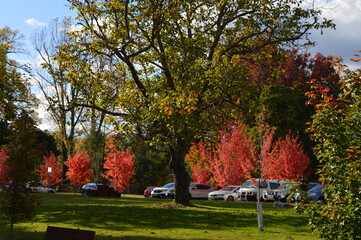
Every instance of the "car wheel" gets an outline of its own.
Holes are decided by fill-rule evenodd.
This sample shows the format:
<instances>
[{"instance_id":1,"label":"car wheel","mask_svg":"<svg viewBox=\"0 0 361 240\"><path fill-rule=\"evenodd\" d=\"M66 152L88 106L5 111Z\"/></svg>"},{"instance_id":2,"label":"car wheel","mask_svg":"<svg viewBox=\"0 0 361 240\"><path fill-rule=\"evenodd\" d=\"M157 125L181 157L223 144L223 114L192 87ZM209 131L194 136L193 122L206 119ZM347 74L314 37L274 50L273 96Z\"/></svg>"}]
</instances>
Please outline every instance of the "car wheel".
<instances>
[{"instance_id":1,"label":"car wheel","mask_svg":"<svg viewBox=\"0 0 361 240\"><path fill-rule=\"evenodd\" d=\"M234 201L234 197L233 196L229 196L227 199L227 202L233 202Z\"/></svg>"},{"instance_id":2,"label":"car wheel","mask_svg":"<svg viewBox=\"0 0 361 240\"><path fill-rule=\"evenodd\" d=\"M152 198L152 195L150 194L146 196L148 197L146 198Z\"/></svg>"},{"instance_id":3,"label":"car wheel","mask_svg":"<svg viewBox=\"0 0 361 240\"><path fill-rule=\"evenodd\" d=\"M54 191L49 191L49 193L54 194Z\"/></svg>"},{"instance_id":4,"label":"car wheel","mask_svg":"<svg viewBox=\"0 0 361 240\"><path fill-rule=\"evenodd\" d=\"M286 195L282 200L281 198L281 202L287 202L289 199L288 200L289 196L290 195Z\"/></svg>"}]
</instances>

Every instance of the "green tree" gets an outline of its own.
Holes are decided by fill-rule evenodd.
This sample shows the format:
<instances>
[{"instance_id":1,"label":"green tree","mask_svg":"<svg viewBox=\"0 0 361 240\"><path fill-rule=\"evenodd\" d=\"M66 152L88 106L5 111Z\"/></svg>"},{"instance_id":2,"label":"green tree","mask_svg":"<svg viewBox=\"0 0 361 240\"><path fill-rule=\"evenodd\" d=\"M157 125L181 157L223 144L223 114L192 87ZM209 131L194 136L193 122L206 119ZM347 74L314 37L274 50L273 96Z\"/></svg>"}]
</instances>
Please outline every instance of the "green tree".
<instances>
[{"instance_id":1,"label":"green tree","mask_svg":"<svg viewBox=\"0 0 361 240\"><path fill-rule=\"evenodd\" d=\"M9 54L16 53L24 53L21 43L23 36L17 31L12 31L9 27L0 28L0 146L8 142L6 138L11 134L10 125L9 121L14 120L21 111L21 109L27 109L35 103L35 98L30 91L29 86L29 78L25 73L29 72L27 65L22 65L15 61L9 58Z\"/></svg>"},{"instance_id":2,"label":"green tree","mask_svg":"<svg viewBox=\"0 0 361 240\"><path fill-rule=\"evenodd\" d=\"M171 170L168 165L169 159L169 152L165 149L160 146L152 146L141 140L138 144L134 144L131 148L135 155L135 166L136 172L133 178L135 183L138 190L139 191L143 190L150 186L162 186L171 179Z\"/></svg>"},{"instance_id":3,"label":"green tree","mask_svg":"<svg viewBox=\"0 0 361 240\"><path fill-rule=\"evenodd\" d=\"M152 136L152 143L166 146L171 154L170 165L175 177L175 202L186 205L190 204L188 191L189 175L186 169L184 158L195 139L202 138L214 127L221 116L225 118L231 114L233 109L229 104L236 96L229 91L234 88L241 87L228 76L233 59L236 55L245 55L262 49L268 45L276 45L291 44L298 40L307 36L309 30L333 27L332 21L320 19L320 10L302 8L302 1L287 0L283 1L266 0L252 1L227 0L177 1L123 1L69 0L70 4L78 11L77 19L82 27L71 34L76 41L73 45L64 46L57 59L67 70L68 77L81 86L85 84L87 77L92 70L89 65L97 59L112 58L112 64L108 68L115 71L100 74L94 86L105 93L110 90L117 93L115 108L111 109L113 115L123 117L117 122L119 128L132 134L145 132ZM79 60L78 53L89 53L93 56L87 64ZM108 113L110 110L101 105L90 106ZM245 70L237 74L245 74Z\"/></svg>"},{"instance_id":4,"label":"green tree","mask_svg":"<svg viewBox=\"0 0 361 240\"><path fill-rule=\"evenodd\" d=\"M334 63L338 68L341 79L339 86L342 90L341 94L337 95L332 94L332 90L320 82L314 80L312 89L308 94L311 103L315 104L317 110L313 118L312 124L310 128L313 134L313 139L318 142L315 151L317 156L322 166L319 170L320 180L326 184L330 184L325 191L326 204L321 205L317 204L305 204L303 203L299 206L301 210L306 210L310 215L310 223L313 228L319 230L323 239L361 239L361 230L359 226L361 219L361 205L360 198L361 180L360 176L361 172L360 150L361 140L361 86L360 82L361 74L361 69L351 70L342 63L342 59L335 59ZM358 58L353 61L359 62L361 58Z\"/></svg>"},{"instance_id":5,"label":"green tree","mask_svg":"<svg viewBox=\"0 0 361 240\"><path fill-rule=\"evenodd\" d=\"M91 161L90 165L94 172L92 177L94 182L102 182L103 167L104 163L105 153L105 133L102 132L97 129L94 129L94 127L92 127L89 132L85 137L83 142L82 143L81 149L85 151L88 155Z\"/></svg>"},{"instance_id":6,"label":"green tree","mask_svg":"<svg viewBox=\"0 0 361 240\"><path fill-rule=\"evenodd\" d=\"M42 156L41 150L37 144L35 123L28 113L22 112L20 116L13 122L13 132L10 138L8 148L8 157L6 161L6 164L8 168L8 178L11 183L9 189L5 191L1 203L1 210L4 212L10 223L10 235L12 235L13 227L16 222L22 219L30 219L34 214L34 208L37 206L38 202L34 195L30 195L28 190L26 187L26 183L38 179L35 174L36 166L40 163Z\"/></svg>"}]
</instances>

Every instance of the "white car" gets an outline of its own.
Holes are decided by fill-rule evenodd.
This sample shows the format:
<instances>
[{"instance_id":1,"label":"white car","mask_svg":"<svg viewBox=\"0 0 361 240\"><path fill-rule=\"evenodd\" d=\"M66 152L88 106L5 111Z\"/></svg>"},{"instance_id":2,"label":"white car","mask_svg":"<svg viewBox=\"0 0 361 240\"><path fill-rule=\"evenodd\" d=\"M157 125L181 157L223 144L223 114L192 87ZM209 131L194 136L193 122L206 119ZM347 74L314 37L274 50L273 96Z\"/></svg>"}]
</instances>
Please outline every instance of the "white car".
<instances>
[{"instance_id":1,"label":"white car","mask_svg":"<svg viewBox=\"0 0 361 240\"><path fill-rule=\"evenodd\" d=\"M189 188L189 190L190 198L194 198L207 199L208 197L209 192L215 191L213 190L215 189L211 186L206 184L202 184L190 183ZM175 188L174 183L169 183L161 187L157 187L152 190L151 194L151 198L174 198Z\"/></svg>"},{"instance_id":2,"label":"white car","mask_svg":"<svg viewBox=\"0 0 361 240\"><path fill-rule=\"evenodd\" d=\"M97 184L95 183L87 183L83 185L81 191L81 192L83 195L87 195L87 191L90 190L95 190L96 192L97 188Z\"/></svg>"},{"instance_id":3,"label":"white car","mask_svg":"<svg viewBox=\"0 0 361 240\"><path fill-rule=\"evenodd\" d=\"M275 199L275 197L281 201L286 201L287 198L290 190L294 183L285 182L281 184L280 188L276 189L264 190L263 193L263 199L267 201L271 201Z\"/></svg>"},{"instance_id":4,"label":"white car","mask_svg":"<svg viewBox=\"0 0 361 240\"><path fill-rule=\"evenodd\" d=\"M214 191L214 189L212 186L205 184L201 184L191 183L189 187L189 190L190 198L207 199L210 192Z\"/></svg>"},{"instance_id":5,"label":"white car","mask_svg":"<svg viewBox=\"0 0 361 240\"><path fill-rule=\"evenodd\" d=\"M276 180L261 180L255 179L254 181L248 180L243 184L242 185L238 192L238 200L242 200L249 201L249 200L254 201L258 199L258 192L260 192L260 196L261 200L264 200L262 195L264 191L267 191L273 189L278 189L283 182L284 181ZM260 184L260 188L258 188L259 183Z\"/></svg>"},{"instance_id":6,"label":"white car","mask_svg":"<svg viewBox=\"0 0 361 240\"><path fill-rule=\"evenodd\" d=\"M52 188L46 186L40 182L30 182L32 183L27 183L26 186L28 188L29 192L34 193L56 193L56 190Z\"/></svg>"},{"instance_id":7,"label":"white car","mask_svg":"<svg viewBox=\"0 0 361 240\"><path fill-rule=\"evenodd\" d=\"M168 183L161 187L157 187L153 189L150 195L151 198L172 198L170 197L174 196L174 183Z\"/></svg>"},{"instance_id":8,"label":"white car","mask_svg":"<svg viewBox=\"0 0 361 240\"><path fill-rule=\"evenodd\" d=\"M232 185L228 186L227 186L219 190L211 192L208 195L208 200L218 200L231 201L235 201L238 197L238 191L240 188L240 186Z\"/></svg>"}]
</instances>

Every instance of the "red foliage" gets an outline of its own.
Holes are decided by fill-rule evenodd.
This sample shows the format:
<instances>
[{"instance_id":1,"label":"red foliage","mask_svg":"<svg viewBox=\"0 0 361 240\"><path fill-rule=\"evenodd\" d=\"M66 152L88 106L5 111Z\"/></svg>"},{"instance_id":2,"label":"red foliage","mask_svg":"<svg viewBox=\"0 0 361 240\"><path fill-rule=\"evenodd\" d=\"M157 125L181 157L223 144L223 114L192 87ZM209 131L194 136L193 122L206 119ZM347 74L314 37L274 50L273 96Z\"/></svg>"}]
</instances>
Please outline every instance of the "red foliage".
<instances>
[{"instance_id":1,"label":"red foliage","mask_svg":"<svg viewBox=\"0 0 361 240\"><path fill-rule=\"evenodd\" d=\"M8 173L9 169L6 163L8 156L8 149L6 148L2 148L0 151L0 185L3 185L8 183L9 181Z\"/></svg>"},{"instance_id":2,"label":"red foliage","mask_svg":"<svg viewBox=\"0 0 361 240\"><path fill-rule=\"evenodd\" d=\"M208 145L204 142L199 142L201 143L195 143L190 149L186 157L186 161L189 162L190 165L193 172L192 174L192 178L194 182L203 184L207 184L211 183L212 178L211 180L212 175L210 170L210 166L209 166L212 161L212 154L210 149Z\"/></svg>"},{"instance_id":3,"label":"red foliage","mask_svg":"<svg viewBox=\"0 0 361 240\"><path fill-rule=\"evenodd\" d=\"M122 192L130 186L131 180L135 173L135 168L133 159L134 155L128 151L119 151L114 143L114 140L111 140L107 146L107 157L105 158L104 169L109 169L103 176L111 182L111 186L117 191Z\"/></svg>"},{"instance_id":4,"label":"red foliage","mask_svg":"<svg viewBox=\"0 0 361 240\"><path fill-rule=\"evenodd\" d=\"M49 156L44 156L44 164L40 165L40 169L39 172L41 179L41 180L45 185L49 186L53 186L62 182L63 181L62 176L62 166L57 159L54 153L50 152ZM50 167L51 167L51 171L49 174L48 169Z\"/></svg>"},{"instance_id":5,"label":"red foliage","mask_svg":"<svg viewBox=\"0 0 361 240\"><path fill-rule=\"evenodd\" d=\"M203 143L194 144L187 156L187 160L192 168L193 173L192 177L196 182L207 183L214 181L217 186L223 187L227 185L237 185L242 184L244 180L251 177L251 173L255 171L258 164L260 164L262 174L262 178L269 179L292 180L298 180L303 177L308 177L306 170L310 163L310 159L304 152L301 143L298 142L298 137L293 137L290 133L283 139L278 139L275 143L273 140L274 130L260 127L260 135L262 139L261 149L259 151L247 132L247 127L243 124L234 124L228 126L227 130L221 132L221 138L217 146L213 149Z\"/></svg>"},{"instance_id":6,"label":"red foliage","mask_svg":"<svg viewBox=\"0 0 361 240\"><path fill-rule=\"evenodd\" d=\"M262 161L263 177L266 178L271 179L294 180L298 180L306 176L307 172L306 171L310 163L310 158L303 152L302 144L298 142L298 136L296 137L290 134L287 134L284 140L279 138L273 145L272 151L267 154Z\"/></svg>"},{"instance_id":7,"label":"red foliage","mask_svg":"<svg viewBox=\"0 0 361 240\"><path fill-rule=\"evenodd\" d=\"M77 153L72 157L68 157L68 161L64 163L70 168L66 174L68 180L69 179L74 186L79 187L88 182L89 182L91 177L93 173L93 171L90 167L90 159L88 155L83 153Z\"/></svg>"},{"instance_id":8,"label":"red foliage","mask_svg":"<svg viewBox=\"0 0 361 240\"><path fill-rule=\"evenodd\" d=\"M245 179L249 178L252 171L254 171L257 158L256 157L257 151L249 135L246 130L246 126L243 124L239 124L235 125L231 125L228 130L221 132L221 139L217 147L216 153L211 165L214 179L218 186L224 187L225 185L242 184Z\"/></svg>"}]
</instances>

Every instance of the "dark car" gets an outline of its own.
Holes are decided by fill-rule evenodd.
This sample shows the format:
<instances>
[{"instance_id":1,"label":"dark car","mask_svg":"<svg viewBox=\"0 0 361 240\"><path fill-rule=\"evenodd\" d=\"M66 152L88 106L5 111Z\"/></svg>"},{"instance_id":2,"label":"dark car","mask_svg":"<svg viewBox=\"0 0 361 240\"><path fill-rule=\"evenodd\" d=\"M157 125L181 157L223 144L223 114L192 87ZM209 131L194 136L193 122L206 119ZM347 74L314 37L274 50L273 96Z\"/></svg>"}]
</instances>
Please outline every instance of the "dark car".
<instances>
[{"instance_id":1,"label":"dark car","mask_svg":"<svg viewBox=\"0 0 361 240\"><path fill-rule=\"evenodd\" d=\"M149 198L151 198L151 194L152 190L156 187L154 186L150 186L152 187L148 187L148 188L144 190L144 197Z\"/></svg>"},{"instance_id":2,"label":"dark car","mask_svg":"<svg viewBox=\"0 0 361 240\"><path fill-rule=\"evenodd\" d=\"M308 198L312 201L318 201L325 202L324 189L329 185L319 185L312 188L308 191Z\"/></svg>"}]
</instances>

